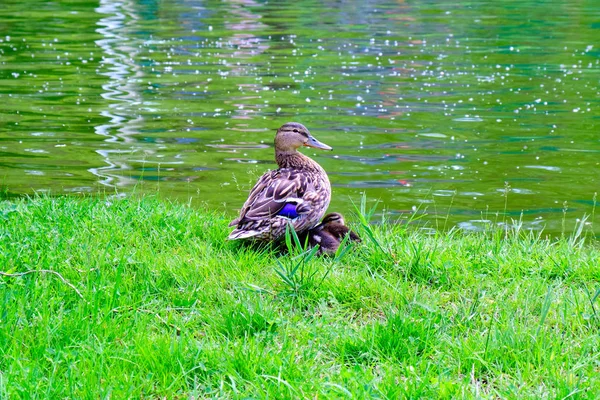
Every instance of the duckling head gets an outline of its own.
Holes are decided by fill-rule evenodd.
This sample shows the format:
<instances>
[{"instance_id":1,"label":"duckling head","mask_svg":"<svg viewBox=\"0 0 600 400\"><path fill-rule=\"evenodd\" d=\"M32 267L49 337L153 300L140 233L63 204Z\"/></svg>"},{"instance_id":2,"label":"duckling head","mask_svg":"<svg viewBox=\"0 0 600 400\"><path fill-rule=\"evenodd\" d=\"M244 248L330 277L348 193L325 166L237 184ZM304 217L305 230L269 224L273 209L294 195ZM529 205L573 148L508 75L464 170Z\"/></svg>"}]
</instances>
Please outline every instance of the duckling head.
<instances>
[{"instance_id":1,"label":"duckling head","mask_svg":"<svg viewBox=\"0 0 600 400\"><path fill-rule=\"evenodd\" d=\"M344 225L345 223L343 216L339 213L335 212L327 214L323 217L322 221L322 225L333 224L335 223L338 224Z\"/></svg>"},{"instance_id":2,"label":"duckling head","mask_svg":"<svg viewBox=\"0 0 600 400\"><path fill-rule=\"evenodd\" d=\"M299 123L293 122L288 122L279 128L275 137L275 147L278 152L288 153L292 153L302 146L311 147L326 150L332 150L331 147L319 141L313 137L305 126Z\"/></svg>"}]
</instances>

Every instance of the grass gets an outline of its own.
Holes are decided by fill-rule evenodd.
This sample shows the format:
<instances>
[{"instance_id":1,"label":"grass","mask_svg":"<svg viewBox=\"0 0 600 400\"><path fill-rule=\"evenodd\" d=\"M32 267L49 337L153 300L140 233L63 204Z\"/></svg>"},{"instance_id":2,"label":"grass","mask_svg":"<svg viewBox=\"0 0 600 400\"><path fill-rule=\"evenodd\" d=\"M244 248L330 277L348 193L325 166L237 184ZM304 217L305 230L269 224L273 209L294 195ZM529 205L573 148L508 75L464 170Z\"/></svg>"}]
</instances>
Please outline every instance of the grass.
<instances>
[{"instance_id":1,"label":"grass","mask_svg":"<svg viewBox=\"0 0 600 400\"><path fill-rule=\"evenodd\" d=\"M116 200L44 197L0 202L0 398L417 398L596 398L600 390L600 246L583 232L556 240L517 230L463 234L455 231L431 236L400 224L367 225L368 210L352 219L364 242L338 257L322 258L295 249L290 256L267 248L257 249L226 241L228 219L222 215L148 198Z\"/></svg>"}]
</instances>

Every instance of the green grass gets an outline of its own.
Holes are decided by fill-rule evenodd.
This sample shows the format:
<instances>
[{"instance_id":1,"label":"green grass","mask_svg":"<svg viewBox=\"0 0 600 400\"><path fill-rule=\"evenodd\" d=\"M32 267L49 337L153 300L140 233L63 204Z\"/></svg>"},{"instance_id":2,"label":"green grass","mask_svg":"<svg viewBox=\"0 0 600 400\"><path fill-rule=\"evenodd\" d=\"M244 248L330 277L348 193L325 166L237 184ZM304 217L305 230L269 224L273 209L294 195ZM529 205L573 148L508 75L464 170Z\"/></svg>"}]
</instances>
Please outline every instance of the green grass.
<instances>
[{"instance_id":1,"label":"green grass","mask_svg":"<svg viewBox=\"0 0 600 400\"><path fill-rule=\"evenodd\" d=\"M585 234L551 240L520 230L462 234L455 231L430 236L414 228L386 223L368 226L348 215L364 241L340 258L314 257L296 250L290 255L267 248L257 249L226 241L228 217L150 198L117 200L44 197L0 202L0 348L0 398L327 398L597 398L600 388L600 247L594 239L584 240Z\"/></svg>"}]
</instances>

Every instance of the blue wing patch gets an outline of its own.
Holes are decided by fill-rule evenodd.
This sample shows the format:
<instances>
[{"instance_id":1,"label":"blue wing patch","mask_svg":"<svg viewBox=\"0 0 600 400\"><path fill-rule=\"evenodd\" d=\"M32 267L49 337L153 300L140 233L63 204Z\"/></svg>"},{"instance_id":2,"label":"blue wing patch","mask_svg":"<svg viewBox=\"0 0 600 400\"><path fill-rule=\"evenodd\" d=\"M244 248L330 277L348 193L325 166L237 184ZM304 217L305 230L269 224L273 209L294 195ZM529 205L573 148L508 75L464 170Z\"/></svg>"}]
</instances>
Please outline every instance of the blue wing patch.
<instances>
[{"instance_id":1,"label":"blue wing patch","mask_svg":"<svg viewBox=\"0 0 600 400\"><path fill-rule=\"evenodd\" d=\"M298 213L296 209L297 208L297 204L293 203L286 203L284 207L279 211L277 215L286 217L292 219L297 218L299 214Z\"/></svg>"}]
</instances>

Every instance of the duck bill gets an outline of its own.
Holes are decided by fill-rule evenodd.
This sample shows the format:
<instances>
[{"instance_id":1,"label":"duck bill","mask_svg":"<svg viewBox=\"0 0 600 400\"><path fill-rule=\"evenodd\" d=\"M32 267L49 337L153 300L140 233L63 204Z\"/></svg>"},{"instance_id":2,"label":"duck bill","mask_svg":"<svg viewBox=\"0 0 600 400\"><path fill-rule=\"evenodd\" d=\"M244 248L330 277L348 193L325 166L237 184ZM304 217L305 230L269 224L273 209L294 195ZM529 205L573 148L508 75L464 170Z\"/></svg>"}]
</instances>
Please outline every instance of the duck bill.
<instances>
[{"instance_id":1,"label":"duck bill","mask_svg":"<svg viewBox=\"0 0 600 400\"><path fill-rule=\"evenodd\" d=\"M308 141L303 145L305 146L324 150L334 150L329 146L319 141L310 135Z\"/></svg>"}]
</instances>

